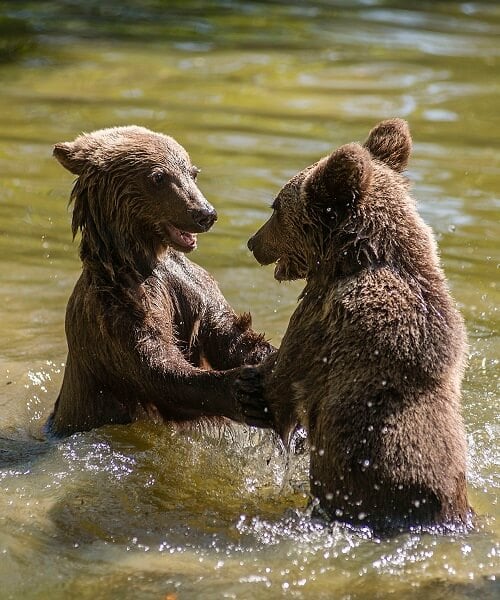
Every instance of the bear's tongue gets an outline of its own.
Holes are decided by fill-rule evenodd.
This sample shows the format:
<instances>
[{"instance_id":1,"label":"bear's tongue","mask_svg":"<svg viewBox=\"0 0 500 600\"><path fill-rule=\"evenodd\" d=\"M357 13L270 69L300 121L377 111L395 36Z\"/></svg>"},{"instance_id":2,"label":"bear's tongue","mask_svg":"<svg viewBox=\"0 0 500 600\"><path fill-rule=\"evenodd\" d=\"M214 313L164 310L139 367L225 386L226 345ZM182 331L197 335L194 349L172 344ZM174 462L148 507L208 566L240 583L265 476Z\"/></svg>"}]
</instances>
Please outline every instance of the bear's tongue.
<instances>
[{"instance_id":1,"label":"bear's tongue","mask_svg":"<svg viewBox=\"0 0 500 600\"><path fill-rule=\"evenodd\" d=\"M181 247L192 250L196 248L197 244L197 236L196 234L183 231L172 225L169 225L168 228L169 234L172 242Z\"/></svg>"}]
</instances>

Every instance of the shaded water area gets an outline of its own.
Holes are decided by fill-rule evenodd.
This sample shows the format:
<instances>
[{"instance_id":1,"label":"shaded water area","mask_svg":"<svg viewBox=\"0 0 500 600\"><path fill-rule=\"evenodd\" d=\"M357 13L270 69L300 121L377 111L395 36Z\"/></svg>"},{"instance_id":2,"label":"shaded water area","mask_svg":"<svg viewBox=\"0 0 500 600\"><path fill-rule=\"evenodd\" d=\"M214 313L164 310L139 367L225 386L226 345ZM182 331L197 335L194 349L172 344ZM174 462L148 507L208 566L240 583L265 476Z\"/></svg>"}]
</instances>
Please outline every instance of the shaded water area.
<instances>
[{"instance_id":1,"label":"shaded water area","mask_svg":"<svg viewBox=\"0 0 500 600\"><path fill-rule=\"evenodd\" d=\"M73 2L0 2L0 469L0 598L199 599L240 598L432 599L495 598L499 596L498 423L498 190L500 186L499 124L500 6L497 2L404 2L373 0L358 2L257 2L215 1ZM409 119L415 142L409 173L422 214L436 232L450 286L465 317L470 339L470 359L464 385L463 406L469 445L469 493L480 520L475 531L466 535L406 534L390 540L371 540L366 532L317 524L307 513L307 457L297 457L288 462L271 435L243 428L232 431L176 431L169 426L146 423L105 428L57 442L43 441L42 426L59 391L66 352L63 324L66 302L80 271L76 242L72 243L67 202L73 179L51 157L51 144L100 127L135 123L175 136L201 168L200 188L219 211L219 220L192 258L214 274L227 298L238 311L252 310L255 326L279 345L302 284L276 284L270 268L260 268L246 249L246 241L268 215L273 196L290 176L344 142L363 139L377 120L395 116Z\"/></svg>"}]
</instances>

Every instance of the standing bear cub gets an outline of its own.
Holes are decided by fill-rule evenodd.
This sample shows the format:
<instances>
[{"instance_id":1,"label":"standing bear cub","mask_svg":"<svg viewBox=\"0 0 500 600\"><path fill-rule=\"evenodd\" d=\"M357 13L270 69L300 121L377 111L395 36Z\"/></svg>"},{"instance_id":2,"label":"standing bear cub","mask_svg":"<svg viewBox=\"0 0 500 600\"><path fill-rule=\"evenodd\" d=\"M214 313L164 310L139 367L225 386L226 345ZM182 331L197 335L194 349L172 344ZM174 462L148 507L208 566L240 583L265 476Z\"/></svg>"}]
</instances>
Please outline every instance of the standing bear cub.
<instances>
[{"instance_id":1,"label":"standing bear cub","mask_svg":"<svg viewBox=\"0 0 500 600\"><path fill-rule=\"evenodd\" d=\"M75 141L57 144L53 154L66 169L78 176L71 195L74 206L72 221L73 237L80 230L82 235L80 249L83 270L69 301L66 314L68 356L61 390L47 427L50 434L65 435L111 423L127 423L145 414L173 421L189 421L204 417L226 416L238 420L243 420L232 392L232 384L241 365L259 362L275 349L250 328L250 315L237 316L209 274L186 257L197 245L197 234L208 230L216 219L216 213L196 185L197 168L192 165L188 154L174 139L135 125L101 130L79 136Z\"/></svg>"},{"instance_id":2,"label":"standing bear cub","mask_svg":"<svg viewBox=\"0 0 500 600\"><path fill-rule=\"evenodd\" d=\"M467 526L472 518L466 491L466 444L459 403L466 343L463 321L448 291L431 230L422 221L409 194L407 180L401 173L406 167L412 146L407 122L395 118L376 125L363 145L350 142L293 177L282 189L273 204L272 216L247 244L260 264L276 263L274 275L278 281L306 278L306 284L277 354L245 372L238 383L244 410L255 417L261 394L269 408L275 428L286 442L297 421L307 428L311 449L310 486L320 512L333 520L366 525L379 532L392 532L416 526Z\"/></svg>"}]
</instances>

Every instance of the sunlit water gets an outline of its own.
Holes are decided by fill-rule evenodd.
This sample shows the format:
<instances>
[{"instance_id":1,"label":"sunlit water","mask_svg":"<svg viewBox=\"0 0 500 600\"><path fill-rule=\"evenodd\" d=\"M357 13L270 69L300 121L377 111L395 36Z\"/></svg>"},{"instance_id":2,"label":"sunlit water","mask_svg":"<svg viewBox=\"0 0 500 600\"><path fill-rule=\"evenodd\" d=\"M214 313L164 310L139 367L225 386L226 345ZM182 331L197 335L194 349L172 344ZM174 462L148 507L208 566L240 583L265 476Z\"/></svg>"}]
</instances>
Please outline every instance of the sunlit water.
<instances>
[{"instance_id":1,"label":"sunlit water","mask_svg":"<svg viewBox=\"0 0 500 600\"><path fill-rule=\"evenodd\" d=\"M498 428L498 192L500 181L498 98L499 94L500 10L498 3L421 2L163 2L0 2L0 79L0 326L0 569L0 598L198 598L417 598L428 599L497 598L499 593ZM307 457L288 459L270 434L245 429L177 432L170 427L145 423L105 428L55 443L42 440L41 428L59 390L66 351L63 324L65 304L80 270L76 243L72 243L66 205L73 179L51 157L51 144L100 127L136 123L173 135L186 147L201 170L200 186L221 215L212 232L200 238L200 250L192 257L215 275L228 299L240 311L251 309L256 327L279 344L301 286L276 284L270 268L260 268L246 250L245 241L266 217L274 194L289 176L342 143L363 139L378 119L405 116L412 127L415 145L409 173L423 215L436 231L450 285L467 321L471 355L462 398L469 443L469 492L479 517L477 530L464 536L403 535L391 540L371 539L368 532L321 525L307 512Z\"/></svg>"}]
</instances>

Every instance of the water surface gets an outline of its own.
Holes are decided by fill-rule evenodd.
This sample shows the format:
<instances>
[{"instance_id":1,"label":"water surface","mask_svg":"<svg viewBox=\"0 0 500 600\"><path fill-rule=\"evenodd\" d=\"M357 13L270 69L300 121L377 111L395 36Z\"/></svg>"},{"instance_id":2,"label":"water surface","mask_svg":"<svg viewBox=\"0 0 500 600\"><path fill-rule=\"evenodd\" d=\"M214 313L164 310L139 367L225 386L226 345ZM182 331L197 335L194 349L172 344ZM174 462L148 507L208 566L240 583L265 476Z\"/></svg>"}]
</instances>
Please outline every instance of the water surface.
<instances>
[{"instance_id":1,"label":"water surface","mask_svg":"<svg viewBox=\"0 0 500 600\"><path fill-rule=\"evenodd\" d=\"M498 427L498 191L500 184L498 97L500 9L496 2L316 2L160 2L78 2L53 2L0 2L0 281L0 538L2 598L163 598L175 592L179 599L260 598L495 598L499 594ZM469 443L469 492L480 518L477 530L465 536L403 535L391 540L373 540L363 531L324 527L312 521L307 512L307 463L304 457L288 461L271 435L249 430L177 432L168 426L140 423L81 434L57 443L40 441L42 425L59 390L66 353L63 325L65 305L80 270L67 204L73 178L50 157L52 144L101 127L136 123L175 136L202 169L199 185L221 215L192 258L214 273L229 301L240 311L252 310L255 325L279 345L302 285L276 284L271 269L257 266L244 243L268 215L273 197L288 177L344 142L364 139L376 121L393 116L408 118L415 138L409 173L422 214L435 230L452 291L465 317L470 339L470 359L464 386L463 408Z\"/></svg>"}]
</instances>

